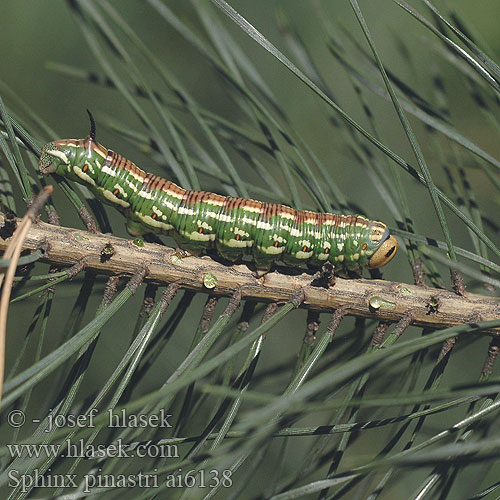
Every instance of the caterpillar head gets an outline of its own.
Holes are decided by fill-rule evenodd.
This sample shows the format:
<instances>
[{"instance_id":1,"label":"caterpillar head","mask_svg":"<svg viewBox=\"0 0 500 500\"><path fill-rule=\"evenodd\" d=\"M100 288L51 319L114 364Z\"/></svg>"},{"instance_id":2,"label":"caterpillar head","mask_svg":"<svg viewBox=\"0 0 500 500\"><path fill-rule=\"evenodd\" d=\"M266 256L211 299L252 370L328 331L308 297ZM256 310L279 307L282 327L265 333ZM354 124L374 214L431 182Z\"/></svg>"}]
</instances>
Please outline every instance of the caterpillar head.
<instances>
[{"instance_id":1,"label":"caterpillar head","mask_svg":"<svg viewBox=\"0 0 500 500\"><path fill-rule=\"evenodd\" d=\"M69 167L74 164L75 158L75 147L78 140L68 139L49 142L43 146L39 161L39 169L42 174L47 175L54 173L64 174Z\"/></svg>"},{"instance_id":2,"label":"caterpillar head","mask_svg":"<svg viewBox=\"0 0 500 500\"><path fill-rule=\"evenodd\" d=\"M373 269L382 267L389 263L395 255L397 251L398 247L398 241L394 236L390 234L388 229L389 228L385 227L385 231L380 239L379 245L370 258L367 265L368 269ZM369 237L373 240L372 236Z\"/></svg>"},{"instance_id":3,"label":"caterpillar head","mask_svg":"<svg viewBox=\"0 0 500 500\"><path fill-rule=\"evenodd\" d=\"M90 156L93 149L98 145L95 140L96 130L95 122L89 110L87 111L90 117L91 127L89 135L84 139L63 139L50 142L44 145L41 151L39 162L39 169L42 174L47 175L55 173L62 175L67 174L71 174L74 166L84 161L86 156Z\"/></svg>"}]
</instances>

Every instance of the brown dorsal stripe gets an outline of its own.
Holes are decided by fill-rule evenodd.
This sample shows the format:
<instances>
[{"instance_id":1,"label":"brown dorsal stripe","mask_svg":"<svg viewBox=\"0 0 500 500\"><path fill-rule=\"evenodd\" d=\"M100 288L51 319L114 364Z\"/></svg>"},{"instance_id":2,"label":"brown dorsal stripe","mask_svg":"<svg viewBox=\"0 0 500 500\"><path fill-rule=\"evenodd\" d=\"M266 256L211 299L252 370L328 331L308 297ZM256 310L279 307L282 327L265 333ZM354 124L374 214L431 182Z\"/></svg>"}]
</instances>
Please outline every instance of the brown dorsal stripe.
<instances>
[{"instance_id":1,"label":"brown dorsal stripe","mask_svg":"<svg viewBox=\"0 0 500 500\"><path fill-rule=\"evenodd\" d=\"M240 207L241 205L242 198L236 197L226 197L223 207L223 213L228 214L234 210Z\"/></svg>"},{"instance_id":2,"label":"brown dorsal stripe","mask_svg":"<svg viewBox=\"0 0 500 500\"><path fill-rule=\"evenodd\" d=\"M300 228L304 222L305 218L305 214L303 210L295 210L295 215L294 222L297 228Z\"/></svg>"},{"instance_id":3,"label":"brown dorsal stripe","mask_svg":"<svg viewBox=\"0 0 500 500\"><path fill-rule=\"evenodd\" d=\"M122 169L132 173L141 178L146 178L146 173L131 161L127 159L121 155L117 153L112 150L107 150L107 156L104 164L109 167L118 169Z\"/></svg>"},{"instance_id":4,"label":"brown dorsal stripe","mask_svg":"<svg viewBox=\"0 0 500 500\"><path fill-rule=\"evenodd\" d=\"M185 206L193 206L197 203L198 203L204 200L203 199L206 193L202 191L187 190L186 192L185 190L183 201Z\"/></svg>"},{"instance_id":5,"label":"brown dorsal stripe","mask_svg":"<svg viewBox=\"0 0 500 500\"><path fill-rule=\"evenodd\" d=\"M240 198L241 202L240 205L243 209L247 208L251 209L252 208L261 211L264 204L264 202L262 202L251 199Z\"/></svg>"},{"instance_id":6,"label":"brown dorsal stripe","mask_svg":"<svg viewBox=\"0 0 500 500\"><path fill-rule=\"evenodd\" d=\"M207 202L208 203L214 202L219 205L222 205L225 201L227 197L210 192L204 192L204 197L203 201Z\"/></svg>"},{"instance_id":7,"label":"brown dorsal stripe","mask_svg":"<svg viewBox=\"0 0 500 500\"><path fill-rule=\"evenodd\" d=\"M153 186L156 179L156 177L154 174L148 173L147 173L145 178L143 182L143 190L150 191L153 189Z\"/></svg>"}]
</instances>

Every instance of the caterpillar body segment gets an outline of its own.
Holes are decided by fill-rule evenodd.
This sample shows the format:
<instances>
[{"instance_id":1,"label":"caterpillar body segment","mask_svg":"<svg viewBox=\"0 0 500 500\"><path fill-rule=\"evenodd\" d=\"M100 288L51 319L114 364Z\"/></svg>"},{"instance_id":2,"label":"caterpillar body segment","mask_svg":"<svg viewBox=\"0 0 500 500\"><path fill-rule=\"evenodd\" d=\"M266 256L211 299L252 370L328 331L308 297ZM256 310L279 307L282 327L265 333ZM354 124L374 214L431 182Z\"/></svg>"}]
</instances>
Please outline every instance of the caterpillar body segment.
<instances>
[{"instance_id":1,"label":"caterpillar body segment","mask_svg":"<svg viewBox=\"0 0 500 500\"><path fill-rule=\"evenodd\" d=\"M121 211L127 218L127 229L132 234L159 233L173 236L180 248L196 254L213 249L224 259L235 262L245 255L252 255L257 269L267 271L275 261L279 260L290 266L306 264L317 267L329 261L338 269L360 273L363 268L379 268L388 263L397 251L398 243L385 224L361 216L320 213L295 209L284 205L262 202L250 199L230 197L202 191L185 190L172 182L145 172L132 162L95 141L95 126L85 139L69 139L53 141L43 146L38 168L45 175L55 173L85 185L100 199Z\"/></svg>"}]
</instances>

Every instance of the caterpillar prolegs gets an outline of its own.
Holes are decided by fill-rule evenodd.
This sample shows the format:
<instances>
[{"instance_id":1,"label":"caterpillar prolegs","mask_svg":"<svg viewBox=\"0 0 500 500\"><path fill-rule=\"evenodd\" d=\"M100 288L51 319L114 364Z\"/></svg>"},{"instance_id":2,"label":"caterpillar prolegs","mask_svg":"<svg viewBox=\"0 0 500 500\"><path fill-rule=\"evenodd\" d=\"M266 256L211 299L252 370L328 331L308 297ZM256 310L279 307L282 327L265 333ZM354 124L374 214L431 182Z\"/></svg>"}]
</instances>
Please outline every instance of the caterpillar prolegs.
<instances>
[{"instance_id":1,"label":"caterpillar prolegs","mask_svg":"<svg viewBox=\"0 0 500 500\"><path fill-rule=\"evenodd\" d=\"M320 213L296 209L283 205L221 195L202 191L186 190L158 176L143 171L131 161L99 144L95 139L95 124L91 116L91 132L85 139L64 139L51 142L43 146L39 162L39 170L46 175L55 173L85 185L99 198L120 210L127 218L127 228L130 234L161 233L173 236L180 248L196 254L213 249L224 259L236 261L245 255L251 255L259 272L267 272L274 262L280 260L291 267L306 263L317 268L329 260L337 271L351 271L360 273L364 267L371 269L382 267L394 257L399 244L385 224L361 216Z\"/></svg>"}]
</instances>

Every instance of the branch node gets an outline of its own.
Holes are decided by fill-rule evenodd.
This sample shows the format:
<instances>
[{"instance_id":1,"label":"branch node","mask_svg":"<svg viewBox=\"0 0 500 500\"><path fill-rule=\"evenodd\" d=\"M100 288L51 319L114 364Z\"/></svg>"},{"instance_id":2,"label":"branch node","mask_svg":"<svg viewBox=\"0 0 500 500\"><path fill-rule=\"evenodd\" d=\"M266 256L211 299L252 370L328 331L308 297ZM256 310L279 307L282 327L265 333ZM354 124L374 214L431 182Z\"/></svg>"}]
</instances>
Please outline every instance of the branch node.
<instances>
[{"instance_id":1,"label":"branch node","mask_svg":"<svg viewBox=\"0 0 500 500\"><path fill-rule=\"evenodd\" d=\"M439 296L437 295L432 295L426 305L428 315L437 314L441 305L441 301Z\"/></svg>"},{"instance_id":2,"label":"branch node","mask_svg":"<svg viewBox=\"0 0 500 500\"><path fill-rule=\"evenodd\" d=\"M176 283L172 283L167 286L161 297L161 301L160 316L164 314L166 310L169 306L180 287L180 285Z\"/></svg>"},{"instance_id":3,"label":"branch node","mask_svg":"<svg viewBox=\"0 0 500 500\"><path fill-rule=\"evenodd\" d=\"M116 291L119 281L119 276L109 276L104 292L102 302L102 306L105 308L109 306L112 301Z\"/></svg>"},{"instance_id":4,"label":"branch node","mask_svg":"<svg viewBox=\"0 0 500 500\"><path fill-rule=\"evenodd\" d=\"M76 263L72 266L70 268L66 269L66 272L70 279L72 279L78 274L85 269L85 268L87 264L87 259L83 258Z\"/></svg>"},{"instance_id":5,"label":"branch node","mask_svg":"<svg viewBox=\"0 0 500 500\"><path fill-rule=\"evenodd\" d=\"M297 309L303 302L305 298L305 295L304 288L300 288L293 296L290 300L290 301L295 309Z\"/></svg>"},{"instance_id":6,"label":"branch node","mask_svg":"<svg viewBox=\"0 0 500 500\"><path fill-rule=\"evenodd\" d=\"M107 242L102 248L100 251L100 259L101 263L103 263L109 261L113 255L115 255L116 252L113 246L110 242Z\"/></svg>"},{"instance_id":7,"label":"branch node","mask_svg":"<svg viewBox=\"0 0 500 500\"><path fill-rule=\"evenodd\" d=\"M54 208L47 208L46 211L48 218L49 223L56 226L60 226L60 218L57 212Z\"/></svg>"},{"instance_id":8,"label":"branch node","mask_svg":"<svg viewBox=\"0 0 500 500\"><path fill-rule=\"evenodd\" d=\"M327 327L327 331L330 336L330 342L332 341L336 330L340 324L340 323L343 318L347 313L349 309L348 306L343 306L337 309L336 309L331 318L329 322Z\"/></svg>"},{"instance_id":9,"label":"branch node","mask_svg":"<svg viewBox=\"0 0 500 500\"><path fill-rule=\"evenodd\" d=\"M42 255L47 258L50 252L51 248L50 240L46 238L44 238L40 243L38 246L38 248L42 253Z\"/></svg>"},{"instance_id":10,"label":"branch node","mask_svg":"<svg viewBox=\"0 0 500 500\"><path fill-rule=\"evenodd\" d=\"M392 332L393 335L397 335L399 338L411 324L414 320L415 319L415 315L413 312L409 311L403 315L394 328Z\"/></svg>"},{"instance_id":11,"label":"branch node","mask_svg":"<svg viewBox=\"0 0 500 500\"><path fill-rule=\"evenodd\" d=\"M440 352L438 358L438 362L440 362L444 357L448 355L453 348L456 342L457 338L458 337L453 337L444 341Z\"/></svg>"},{"instance_id":12,"label":"branch node","mask_svg":"<svg viewBox=\"0 0 500 500\"><path fill-rule=\"evenodd\" d=\"M140 312L139 314L143 317L149 317L154 307L155 302L155 298L158 287L158 285L153 283L148 283L145 290Z\"/></svg>"},{"instance_id":13,"label":"branch node","mask_svg":"<svg viewBox=\"0 0 500 500\"><path fill-rule=\"evenodd\" d=\"M372 346L376 347L380 347L387 332L390 325L390 322L386 321L380 321L375 330L372 337L371 344Z\"/></svg>"},{"instance_id":14,"label":"branch node","mask_svg":"<svg viewBox=\"0 0 500 500\"><path fill-rule=\"evenodd\" d=\"M328 262L323 264L322 268L314 274L312 279L311 286L321 287L327 289L335 285L335 276L334 271L335 267L332 263Z\"/></svg>"},{"instance_id":15,"label":"branch node","mask_svg":"<svg viewBox=\"0 0 500 500\"><path fill-rule=\"evenodd\" d=\"M483 377L489 377L493 371L494 366L498 355L500 351L500 337L493 337L491 341L488 349L487 356L484 362L483 367L481 372Z\"/></svg>"},{"instance_id":16,"label":"branch node","mask_svg":"<svg viewBox=\"0 0 500 500\"><path fill-rule=\"evenodd\" d=\"M137 289L142 283L149 271L147 265L143 263L139 269L135 273L127 284L127 286L134 295L137 290Z\"/></svg>"},{"instance_id":17,"label":"branch node","mask_svg":"<svg viewBox=\"0 0 500 500\"><path fill-rule=\"evenodd\" d=\"M241 303L242 297L241 289L239 287L233 294L230 299L223 313L223 315L230 317L232 316Z\"/></svg>"},{"instance_id":18,"label":"branch node","mask_svg":"<svg viewBox=\"0 0 500 500\"><path fill-rule=\"evenodd\" d=\"M269 320L275 314L278 309L278 303L274 302L269 304L268 304L264 313L261 320L261 324L262 324Z\"/></svg>"},{"instance_id":19,"label":"branch node","mask_svg":"<svg viewBox=\"0 0 500 500\"><path fill-rule=\"evenodd\" d=\"M82 206L77 212L80 217L84 223L88 231L95 234L99 233L96 223L92 216L89 212L87 208L88 207Z\"/></svg>"},{"instance_id":20,"label":"branch node","mask_svg":"<svg viewBox=\"0 0 500 500\"><path fill-rule=\"evenodd\" d=\"M204 336L209 330L211 321L216 307L218 302L218 297L212 296L208 296L207 300L204 307L202 317L200 321L201 332Z\"/></svg>"}]
</instances>

